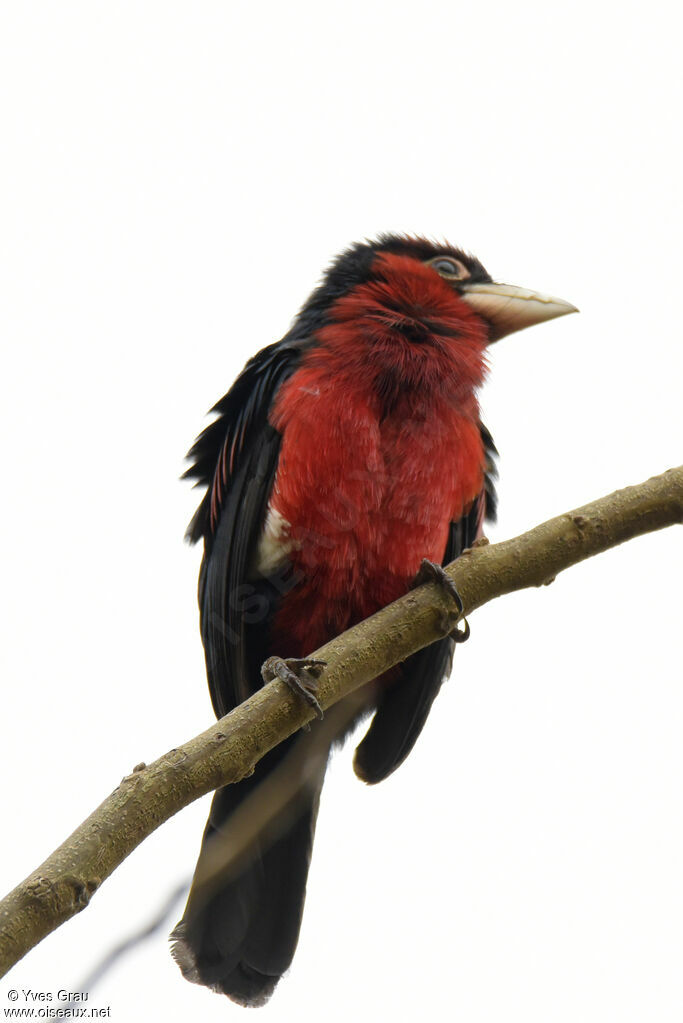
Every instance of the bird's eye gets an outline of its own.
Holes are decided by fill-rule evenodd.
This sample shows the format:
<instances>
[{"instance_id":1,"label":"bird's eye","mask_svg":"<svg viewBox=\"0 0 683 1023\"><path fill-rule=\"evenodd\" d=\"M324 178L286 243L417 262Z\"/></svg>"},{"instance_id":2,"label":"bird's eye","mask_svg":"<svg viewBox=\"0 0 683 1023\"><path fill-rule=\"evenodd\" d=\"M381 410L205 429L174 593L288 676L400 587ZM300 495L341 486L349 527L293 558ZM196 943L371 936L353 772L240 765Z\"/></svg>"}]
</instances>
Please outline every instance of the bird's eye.
<instances>
[{"instance_id":1,"label":"bird's eye","mask_svg":"<svg viewBox=\"0 0 683 1023\"><path fill-rule=\"evenodd\" d=\"M470 273L462 262L452 257L437 257L428 261L428 264L434 269L443 277L450 280L465 280L470 277Z\"/></svg>"}]
</instances>

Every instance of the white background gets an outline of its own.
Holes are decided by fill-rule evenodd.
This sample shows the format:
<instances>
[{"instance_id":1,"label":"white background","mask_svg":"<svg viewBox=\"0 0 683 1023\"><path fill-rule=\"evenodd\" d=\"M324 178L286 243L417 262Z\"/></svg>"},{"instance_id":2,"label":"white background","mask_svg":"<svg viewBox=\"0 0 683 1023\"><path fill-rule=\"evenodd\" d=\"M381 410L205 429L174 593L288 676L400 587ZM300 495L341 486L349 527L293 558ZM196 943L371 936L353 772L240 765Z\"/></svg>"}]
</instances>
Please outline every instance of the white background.
<instances>
[{"instance_id":1,"label":"white background","mask_svg":"<svg viewBox=\"0 0 683 1023\"><path fill-rule=\"evenodd\" d=\"M330 3L6 2L0 12L2 437L2 848L0 879L7 890L38 864L140 760L150 761L211 722L194 600L199 553L181 540L198 496L178 481L184 453L249 354L282 335L327 261L349 241L389 229L435 234L472 249L496 278L562 295L583 312L511 337L495 348L481 407L502 453L498 539L681 461L681 13L673 3L399 2ZM334 761L324 793L302 935L293 968L260 1017L277 1021L453 1018L464 1023L680 1019L683 1014L683 881L680 536L671 531L641 539L566 573L550 588L503 599L472 616L472 634L410 760L388 782L372 790L355 781L348 748ZM89 909L43 942L0 985L1 1012L10 986L50 991L74 986L109 946L147 919L193 866L208 804L204 799L162 828L104 885ZM164 932L111 973L89 999L121 1022L238 1019L246 1010L184 981L167 953Z\"/></svg>"}]
</instances>

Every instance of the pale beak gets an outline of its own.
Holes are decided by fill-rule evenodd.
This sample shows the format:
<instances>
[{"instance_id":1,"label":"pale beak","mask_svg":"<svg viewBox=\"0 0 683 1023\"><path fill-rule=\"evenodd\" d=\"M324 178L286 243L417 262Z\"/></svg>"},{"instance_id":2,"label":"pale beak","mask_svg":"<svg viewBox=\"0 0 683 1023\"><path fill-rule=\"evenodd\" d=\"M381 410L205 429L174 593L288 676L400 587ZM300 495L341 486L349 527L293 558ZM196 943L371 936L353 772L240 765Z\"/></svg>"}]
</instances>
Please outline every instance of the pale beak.
<instances>
[{"instance_id":1,"label":"pale beak","mask_svg":"<svg viewBox=\"0 0 683 1023\"><path fill-rule=\"evenodd\" d=\"M491 283L476 283L462 286L460 292L462 299L489 323L491 328L490 341L496 341L509 334L535 324L578 311L575 306L563 300L511 285Z\"/></svg>"}]
</instances>

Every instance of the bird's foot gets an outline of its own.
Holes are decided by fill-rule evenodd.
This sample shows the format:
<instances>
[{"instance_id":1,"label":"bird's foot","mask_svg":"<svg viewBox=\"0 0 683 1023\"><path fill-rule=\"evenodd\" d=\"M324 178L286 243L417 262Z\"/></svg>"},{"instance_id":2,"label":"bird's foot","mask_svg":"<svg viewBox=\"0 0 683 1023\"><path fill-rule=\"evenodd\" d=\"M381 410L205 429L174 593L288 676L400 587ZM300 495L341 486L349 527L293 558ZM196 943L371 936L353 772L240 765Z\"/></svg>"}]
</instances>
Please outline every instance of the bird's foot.
<instances>
[{"instance_id":1,"label":"bird's foot","mask_svg":"<svg viewBox=\"0 0 683 1023\"><path fill-rule=\"evenodd\" d=\"M462 618L464 607L462 599L455 584L442 566L427 559L423 559L419 570L410 588L414 588L426 582L435 582L445 590L450 597L455 601L458 611L455 622L455 626L449 634L456 643L466 642L470 635L470 628L466 619ZM458 623L462 619L463 630L458 629Z\"/></svg>"},{"instance_id":2,"label":"bird's foot","mask_svg":"<svg viewBox=\"0 0 683 1023\"><path fill-rule=\"evenodd\" d=\"M277 656L272 656L265 661L261 668L261 674L264 682L268 683L277 678L286 684L292 692L314 710L319 718L323 718L323 711L317 699L317 680L326 665L325 661L312 658L290 658L284 659Z\"/></svg>"}]
</instances>

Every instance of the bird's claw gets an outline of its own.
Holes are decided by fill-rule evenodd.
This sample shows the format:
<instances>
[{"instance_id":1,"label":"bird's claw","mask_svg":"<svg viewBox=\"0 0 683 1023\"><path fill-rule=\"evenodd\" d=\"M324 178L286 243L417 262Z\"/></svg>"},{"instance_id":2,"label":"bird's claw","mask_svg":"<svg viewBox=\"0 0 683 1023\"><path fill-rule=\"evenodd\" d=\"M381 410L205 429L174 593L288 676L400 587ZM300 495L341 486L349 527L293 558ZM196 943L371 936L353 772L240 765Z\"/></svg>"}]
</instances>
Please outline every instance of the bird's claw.
<instances>
[{"instance_id":1,"label":"bird's claw","mask_svg":"<svg viewBox=\"0 0 683 1023\"><path fill-rule=\"evenodd\" d=\"M470 627L467 619L463 617L464 618L457 618L455 624L452 629L448 632L448 636L457 644L466 642L470 636ZM459 630L458 625L461 621L463 628Z\"/></svg>"},{"instance_id":2,"label":"bird's claw","mask_svg":"<svg viewBox=\"0 0 683 1023\"><path fill-rule=\"evenodd\" d=\"M461 619L464 609L463 602L455 584L442 566L426 558L422 560L420 568L412 584L412 589L426 582L435 582L444 589L455 602L458 610L454 626L449 633L450 637L457 643L462 643L469 639L470 633L469 624L465 618ZM462 631L458 627L458 623L462 619L463 627Z\"/></svg>"},{"instance_id":3,"label":"bird's claw","mask_svg":"<svg viewBox=\"0 0 683 1023\"><path fill-rule=\"evenodd\" d=\"M318 717L322 719L324 715L316 695L317 691L317 680L326 665L325 661L313 658L290 658L284 659L277 656L272 656L265 661L261 669L262 679L267 683L277 678L286 684L292 692L314 710Z\"/></svg>"},{"instance_id":4,"label":"bird's claw","mask_svg":"<svg viewBox=\"0 0 683 1023\"><path fill-rule=\"evenodd\" d=\"M455 584L442 566L425 558L422 560L420 568L412 584L412 589L426 582L435 582L443 588L455 600L460 615L464 609L462 600Z\"/></svg>"}]
</instances>

